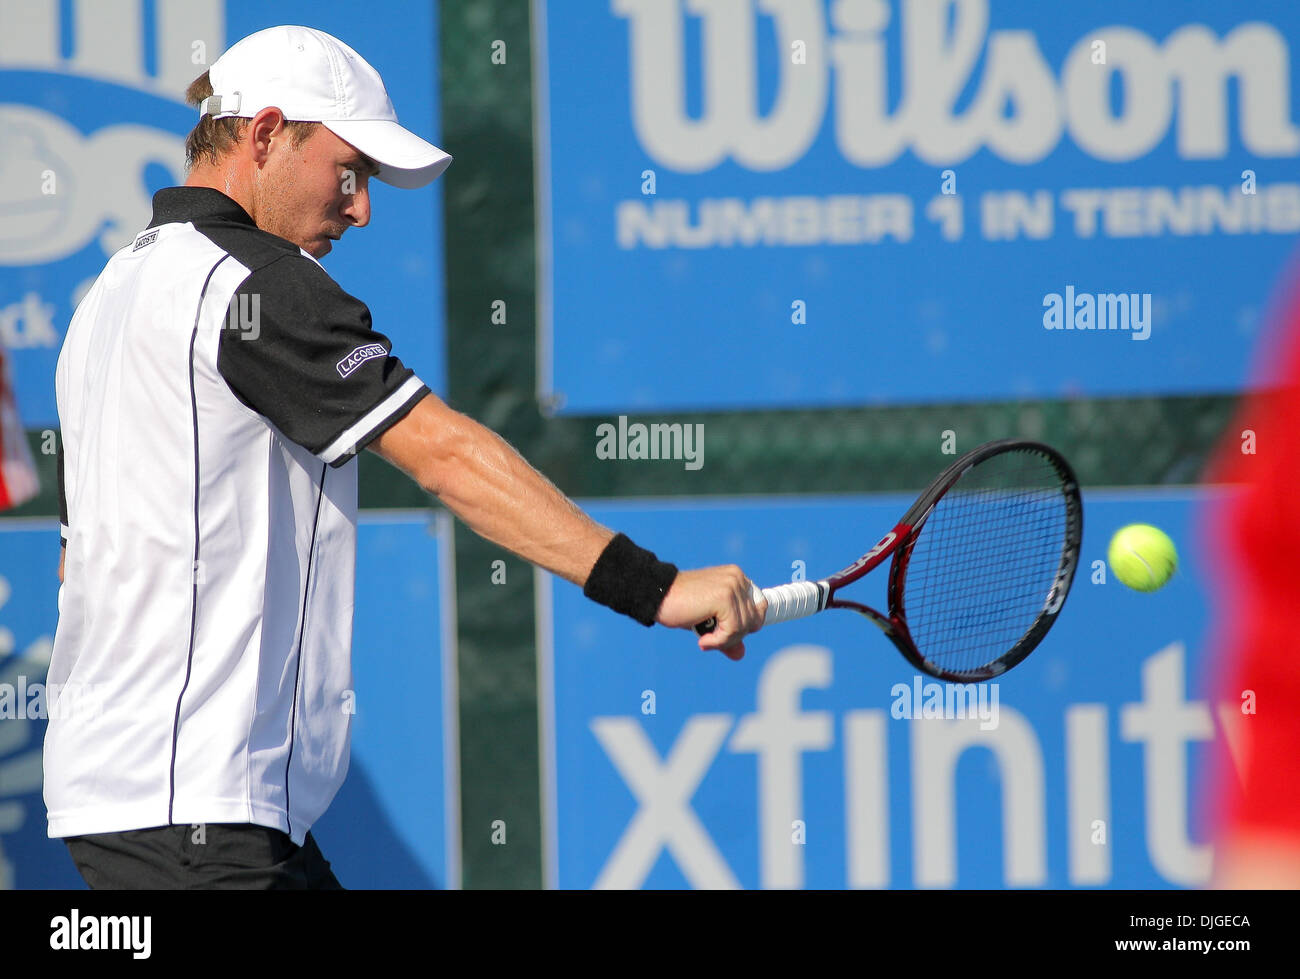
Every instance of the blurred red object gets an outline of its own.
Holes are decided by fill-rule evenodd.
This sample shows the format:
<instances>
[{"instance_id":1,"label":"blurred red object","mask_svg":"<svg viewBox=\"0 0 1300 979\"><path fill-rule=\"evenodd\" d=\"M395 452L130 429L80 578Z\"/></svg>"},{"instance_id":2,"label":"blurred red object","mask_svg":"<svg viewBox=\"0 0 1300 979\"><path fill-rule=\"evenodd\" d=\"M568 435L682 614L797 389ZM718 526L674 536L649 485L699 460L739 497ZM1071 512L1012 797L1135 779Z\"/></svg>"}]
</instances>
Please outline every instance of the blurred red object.
<instances>
[{"instance_id":1,"label":"blurred red object","mask_svg":"<svg viewBox=\"0 0 1300 979\"><path fill-rule=\"evenodd\" d=\"M1213 886L1229 888L1300 888L1300 663L1300 451L1300 291L1292 287L1272 333L1261 346L1260 378L1244 399L1209 468L1206 482L1232 485L1210 516L1210 543L1218 571L1213 648L1215 654L1214 703L1228 708L1212 775L1209 805L1216 853Z\"/></svg>"},{"instance_id":2,"label":"blurred red object","mask_svg":"<svg viewBox=\"0 0 1300 979\"><path fill-rule=\"evenodd\" d=\"M20 505L35 496L39 490L39 483L15 400L7 361L3 349L0 349L0 511Z\"/></svg>"}]
</instances>

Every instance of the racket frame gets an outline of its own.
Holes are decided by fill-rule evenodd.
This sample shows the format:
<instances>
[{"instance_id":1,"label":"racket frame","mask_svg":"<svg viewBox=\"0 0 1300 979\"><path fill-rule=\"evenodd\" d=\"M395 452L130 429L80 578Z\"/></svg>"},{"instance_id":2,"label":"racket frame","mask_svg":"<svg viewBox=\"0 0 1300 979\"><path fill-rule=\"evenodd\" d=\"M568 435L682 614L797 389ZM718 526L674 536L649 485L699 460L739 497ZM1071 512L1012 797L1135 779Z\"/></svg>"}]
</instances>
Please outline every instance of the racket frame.
<instances>
[{"instance_id":1,"label":"racket frame","mask_svg":"<svg viewBox=\"0 0 1300 979\"><path fill-rule=\"evenodd\" d=\"M1044 443L1018 439L1003 439L980 445L964 454L939 475L913 504L896 526L858 560L817 584L826 586L826 598L821 608L841 608L857 612L878 626L912 665L931 676L955 683L980 682L1000 675L1022 661L1039 644L1060 613L1077 569L1082 537L1082 503L1077 479L1070 465L1059 452ZM1016 450L1034 452L1047 458L1060 477L1066 505L1066 533L1056 574L1039 616L1016 644L996 660L978 670L950 671L925 658L912 639L906 620L905 599L906 570L913 549L934 507L969 469L995 455ZM835 597L840 589L862 578L888 559L892 557L887 594L888 612L886 616L861 603Z\"/></svg>"}]
</instances>

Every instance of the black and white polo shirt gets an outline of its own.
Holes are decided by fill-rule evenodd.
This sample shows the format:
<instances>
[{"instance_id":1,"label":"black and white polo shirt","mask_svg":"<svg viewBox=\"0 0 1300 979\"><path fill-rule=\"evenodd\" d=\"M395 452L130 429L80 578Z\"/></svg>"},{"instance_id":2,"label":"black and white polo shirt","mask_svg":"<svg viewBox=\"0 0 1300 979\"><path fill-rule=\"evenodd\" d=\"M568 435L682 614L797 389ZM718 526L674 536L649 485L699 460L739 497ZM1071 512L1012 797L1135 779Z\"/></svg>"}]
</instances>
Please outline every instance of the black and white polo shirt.
<instances>
[{"instance_id":1,"label":"black and white polo shirt","mask_svg":"<svg viewBox=\"0 0 1300 979\"><path fill-rule=\"evenodd\" d=\"M261 231L238 204L212 188L169 188L155 195L153 223L111 259L73 315L57 364L57 401L63 441L65 576L48 683L94 694L61 711L52 697L43 765L51 838L178 824L243 821L282 829L300 845L343 781L348 766L358 451L408 412L430 390L390 352L390 340L373 330L367 306L343 291L313 258L288 241Z\"/></svg>"}]
</instances>

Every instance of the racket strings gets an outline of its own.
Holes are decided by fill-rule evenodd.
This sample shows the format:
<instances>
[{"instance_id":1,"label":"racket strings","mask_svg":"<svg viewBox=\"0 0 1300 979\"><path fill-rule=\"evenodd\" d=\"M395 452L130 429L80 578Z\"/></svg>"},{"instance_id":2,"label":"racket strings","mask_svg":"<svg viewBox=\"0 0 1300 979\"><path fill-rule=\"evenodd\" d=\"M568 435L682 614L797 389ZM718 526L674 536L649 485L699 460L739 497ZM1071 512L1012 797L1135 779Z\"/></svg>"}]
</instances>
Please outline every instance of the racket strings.
<instances>
[{"instance_id":1,"label":"racket strings","mask_svg":"<svg viewBox=\"0 0 1300 979\"><path fill-rule=\"evenodd\" d=\"M1057 468L1046 458L1024 450L989 457L968 470L935 504L912 548L902 588L903 612L915 646L924 658L955 674L974 673L990 666L1010 651L1035 624L1046 605L1060 569L1070 513Z\"/></svg>"}]
</instances>

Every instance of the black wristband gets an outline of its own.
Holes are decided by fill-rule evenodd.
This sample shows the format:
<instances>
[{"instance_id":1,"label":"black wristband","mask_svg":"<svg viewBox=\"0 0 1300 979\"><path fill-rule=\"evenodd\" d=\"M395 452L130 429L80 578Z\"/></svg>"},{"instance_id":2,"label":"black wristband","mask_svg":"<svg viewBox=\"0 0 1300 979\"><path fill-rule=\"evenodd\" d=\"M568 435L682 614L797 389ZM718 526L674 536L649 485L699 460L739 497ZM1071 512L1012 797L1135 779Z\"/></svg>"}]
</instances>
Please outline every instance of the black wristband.
<instances>
[{"instance_id":1,"label":"black wristband","mask_svg":"<svg viewBox=\"0 0 1300 979\"><path fill-rule=\"evenodd\" d=\"M655 554L637 546L626 535L619 533L611 540L601 554L589 575L583 590L585 596L616 611L629 616L646 626L653 626L659 607L678 573L676 566L658 560Z\"/></svg>"}]
</instances>

